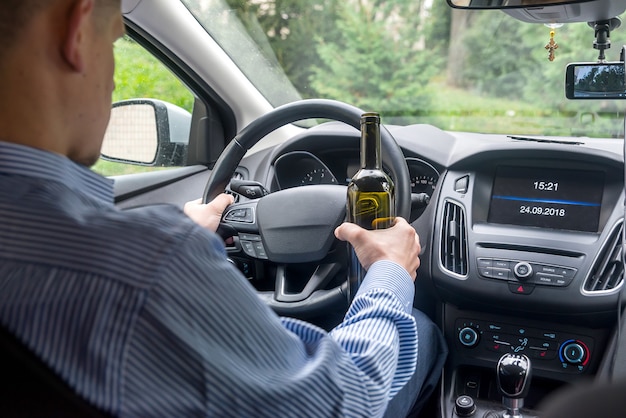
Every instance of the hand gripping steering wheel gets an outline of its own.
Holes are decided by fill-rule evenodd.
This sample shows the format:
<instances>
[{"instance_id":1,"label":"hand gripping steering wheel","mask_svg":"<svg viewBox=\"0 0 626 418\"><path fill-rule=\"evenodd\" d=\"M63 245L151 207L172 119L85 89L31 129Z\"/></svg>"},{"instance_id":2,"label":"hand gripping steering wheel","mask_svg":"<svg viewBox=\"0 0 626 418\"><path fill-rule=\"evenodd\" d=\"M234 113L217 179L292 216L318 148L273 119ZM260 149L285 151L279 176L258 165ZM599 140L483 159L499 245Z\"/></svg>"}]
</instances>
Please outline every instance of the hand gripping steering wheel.
<instances>
[{"instance_id":1,"label":"hand gripping steering wheel","mask_svg":"<svg viewBox=\"0 0 626 418\"><path fill-rule=\"evenodd\" d=\"M256 258L276 264L275 290L270 292L258 292L261 298L280 315L303 317L313 316L346 302L347 276L342 285L328 288L330 281L346 267L348 259L344 244L342 252L333 230L345 220L347 191L346 186L334 185L312 185L278 191L257 199L234 204L225 210L219 229L230 231L229 235L237 234L241 237L240 244L252 245ZM360 129L360 118L364 111L348 104L332 100L310 99L295 102L281 106L255 120L242 130L228 145L218 159L211 173L204 192L203 201L207 203L225 190L242 158L249 149L269 133L286 124L301 120L315 118L336 120ZM395 182L397 215L409 220L411 191L408 169L401 149L388 131L381 126L381 139L383 162ZM293 293L287 267L291 264L309 264L315 266L314 271L302 287L303 277L297 277L299 290Z\"/></svg>"}]
</instances>

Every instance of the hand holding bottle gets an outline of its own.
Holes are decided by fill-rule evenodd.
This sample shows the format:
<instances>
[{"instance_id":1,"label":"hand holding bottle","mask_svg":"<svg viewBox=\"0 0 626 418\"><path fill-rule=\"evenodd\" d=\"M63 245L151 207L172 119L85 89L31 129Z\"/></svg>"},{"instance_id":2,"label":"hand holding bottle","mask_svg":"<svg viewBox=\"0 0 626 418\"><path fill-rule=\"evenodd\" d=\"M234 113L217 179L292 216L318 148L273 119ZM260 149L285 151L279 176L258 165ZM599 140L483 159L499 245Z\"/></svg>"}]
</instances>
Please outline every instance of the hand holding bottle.
<instances>
[{"instance_id":1,"label":"hand holding bottle","mask_svg":"<svg viewBox=\"0 0 626 418\"><path fill-rule=\"evenodd\" d=\"M411 225L401 217L396 217L391 228L375 230L366 230L353 223L346 222L336 228L335 235L338 239L350 242L361 264L367 270L375 261L386 260L392 261L404 267L415 281L416 271L420 264L419 255L421 248L419 241L419 237Z\"/></svg>"}]
</instances>

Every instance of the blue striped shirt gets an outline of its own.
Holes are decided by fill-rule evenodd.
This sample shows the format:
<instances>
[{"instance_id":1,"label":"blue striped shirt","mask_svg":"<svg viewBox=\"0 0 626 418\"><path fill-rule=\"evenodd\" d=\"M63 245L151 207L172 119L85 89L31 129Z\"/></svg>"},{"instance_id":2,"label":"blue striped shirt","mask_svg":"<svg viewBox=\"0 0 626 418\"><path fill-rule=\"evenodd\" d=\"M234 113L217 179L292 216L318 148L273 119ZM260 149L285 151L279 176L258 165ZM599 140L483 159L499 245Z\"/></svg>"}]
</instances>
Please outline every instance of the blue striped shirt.
<instances>
[{"instance_id":1,"label":"blue striped shirt","mask_svg":"<svg viewBox=\"0 0 626 418\"><path fill-rule=\"evenodd\" d=\"M370 269L342 324L329 332L302 321L279 317L260 300L246 279L227 261L221 240L186 217L180 209L167 204L121 211L113 203L112 182L60 155L0 141L0 321L84 398L115 415L134 417L165 416L273 417L382 416L388 402L414 373L417 357L417 331L411 312L414 288L408 273L393 262L377 261Z\"/></svg>"}]
</instances>

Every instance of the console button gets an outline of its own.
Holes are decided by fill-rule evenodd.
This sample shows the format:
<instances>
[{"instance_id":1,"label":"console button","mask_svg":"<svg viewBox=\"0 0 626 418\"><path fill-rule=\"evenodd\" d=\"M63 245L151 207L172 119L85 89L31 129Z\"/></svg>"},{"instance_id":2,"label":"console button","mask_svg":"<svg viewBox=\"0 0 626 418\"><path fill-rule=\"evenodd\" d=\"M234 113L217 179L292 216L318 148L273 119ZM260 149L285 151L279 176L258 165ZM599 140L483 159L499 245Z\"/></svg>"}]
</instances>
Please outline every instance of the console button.
<instances>
[{"instance_id":1,"label":"console button","mask_svg":"<svg viewBox=\"0 0 626 418\"><path fill-rule=\"evenodd\" d=\"M493 265L493 260L489 258L478 258L477 261L477 265L479 268L484 267L492 267Z\"/></svg>"},{"instance_id":2,"label":"console button","mask_svg":"<svg viewBox=\"0 0 626 418\"><path fill-rule=\"evenodd\" d=\"M541 273L537 273L534 277L533 279L533 283L538 284L554 286L557 286L557 282L558 276L542 274Z\"/></svg>"},{"instance_id":3,"label":"console button","mask_svg":"<svg viewBox=\"0 0 626 418\"><path fill-rule=\"evenodd\" d=\"M530 294L534 291L535 285L526 283L509 283L509 288L511 292L522 295L526 295Z\"/></svg>"},{"instance_id":4,"label":"console button","mask_svg":"<svg viewBox=\"0 0 626 418\"><path fill-rule=\"evenodd\" d=\"M479 269L478 270L480 275L487 278L494 278L493 268L491 267L479 267Z\"/></svg>"},{"instance_id":5,"label":"console button","mask_svg":"<svg viewBox=\"0 0 626 418\"><path fill-rule=\"evenodd\" d=\"M573 279L577 271L576 269L572 268L562 268L562 267L558 269L560 275L561 275L565 278L570 280Z\"/></svg>"},{"instance_id":6,"label":"console button","mask_svg":"<svg viewBox=\"0 0 626 418\"><path fill-rule=\"evenodd\" d=\"M555 284L558 286L562 286L564 287L569 285L573 279L573 275L572 277L566 278L558 278L555 280Z\"/></svg>"},{"instance_id":7,"label":"console button","mask_svg":"<svg viewBox=\"0 0 626 418\"><path fill-rule=\"evenodd\" d=\"M508 280L510 271L507 269L501 269L493 268L493 276L491 277L499 279Z\"/></svg>"},{"instance_id":8,"label":"console button","mask_svg":"<svg viewBox=\"0 0 626 418\"><path fill-rule=\"evenodd\" d=\"M512 345L507 342L497 340L493 341L490 341L486 343L485 348L489 351L495 352L498 353L510 353L512 350L511 346Z\"/></svg>"},{"instance_id":9,"label":"console button","mask_svg":"<svg viewBox=\"0 0 626 418\"><path fill-rule=\"evenodd\" d=\"M513 271L515 275L518 279L523 279L527 278L533 274L533 270L531 266L528 262L519 262L514 266Z\"/></svg>"},{"instance_id":10,"label":"console button","mask_svg":"<svg viewBox=\"0 0 626 418\"><path fill-rule=\"evenodd\" d=\"M556 356L556 350L538 349L531 347L529 352L531 356L532 357L537 359L550 360L555 358Z\"/></svg>"},{"instance_id":11,"label":"console button","mask_svg":"<svg viewBox=\"0 0 626 418\"><path fill-rule=\"evenodd\" d=\"M510 262L506 260L500 260L494 259L493 262L493 267L496 268L506 269L510 269Z\"/></svg>"},{"instance_id":12,"label":"console button","mask_svg":"<svg viewBox=\"0 0 626 418\"><path fill-rule=\"evenodd\" d=\"M468 189L469 181L469 175L468 177L467 175L457 179L455 182L454 189L457 193L461 193L463 194L467 193Z\"/></svg>"},{"instance_id":13,"label":"console button","mask_svg":"<svg viewBox=\"0 0 626 418\"><path fill-rule=\"evenodd\" d=\"M557 267L544 265L538 265L536 266L538 274L539 273L545 273L553 275L560 275L560 273L561 269Z\"/></svg>"}]
</instances>

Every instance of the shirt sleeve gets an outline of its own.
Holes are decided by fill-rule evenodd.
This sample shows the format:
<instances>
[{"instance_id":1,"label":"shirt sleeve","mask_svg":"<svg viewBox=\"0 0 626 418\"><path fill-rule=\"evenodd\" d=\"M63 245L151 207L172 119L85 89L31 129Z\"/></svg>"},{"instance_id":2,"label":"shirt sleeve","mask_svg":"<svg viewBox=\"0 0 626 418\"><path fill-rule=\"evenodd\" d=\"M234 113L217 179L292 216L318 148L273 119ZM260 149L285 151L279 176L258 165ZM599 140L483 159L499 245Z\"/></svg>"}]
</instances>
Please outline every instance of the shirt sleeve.
<instances>
[{"instance_id":1,"label":"shirt sleeve","mask_svg":"<svg viewBox=\"0 0 626 418\"><path fill-rule=\"evenodd\" d=\"M410 277L401 267L390 262L378 262L371 267L343 322L329 333L308 323L294 319L280 318L264 304L244 277L226 259L218 237L195 228L169 257L162 260L161 276L146 298L127 344L124 373L124 401L120 414L124 416L323 417L374 417L383 415L388 401L404 384L414 371L417 353L417 335L411 309L413 286Z\"/></svg>"},{"instance_id":2,"label":"shirt sleeve","mask_svg":"<svg viewBox=\"0 0 626 418\"><path fill-rule=\"evenodd\" d=\"M416 368L418 336L414 318L411 314L414 288L410 275L400 266L390 261L379 261L370 267L342 323L332 330L328 336L320 329L317 338L322 339L330 337L340 345L359 372L346 376L346 385L353 388L357 395L346 402L346 416L381 416L384 412L388 401L403 387L413 374ZM300 335L306 335L307 325L294 326L294 319L284 319L285 327ZM360 409L368 398L367 415Z\"/></svg>"}]
</instances>

